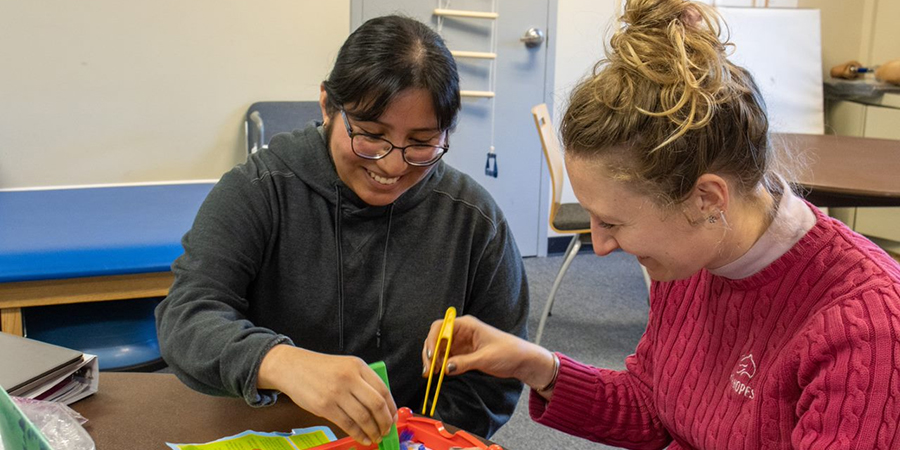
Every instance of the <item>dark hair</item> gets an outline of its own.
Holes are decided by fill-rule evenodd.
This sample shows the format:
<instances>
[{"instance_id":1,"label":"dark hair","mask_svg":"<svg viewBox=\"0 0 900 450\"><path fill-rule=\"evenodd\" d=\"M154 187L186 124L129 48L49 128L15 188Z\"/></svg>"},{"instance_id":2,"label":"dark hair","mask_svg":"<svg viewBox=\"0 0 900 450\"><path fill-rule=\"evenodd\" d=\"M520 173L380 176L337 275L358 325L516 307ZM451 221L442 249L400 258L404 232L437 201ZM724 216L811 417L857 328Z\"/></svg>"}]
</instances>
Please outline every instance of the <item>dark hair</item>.
<instances>
[{"instance_id":1,"label":"dark hair","mask_svg":"<svg viewBox=\"0 0 900 450\"><path fill-rule=\"evenodd\" d=\"M423 23L407 17L392 15L370 19L352 33L341 47L334 66L327 80L323 82L327 97L326 110L330 117L341 108L350 105L355 116L364 121L377 119L384 111L395 95L408 88L423 88L430 93L440 130L453 129L460 108L459 77L455 60L439 35Z\"/></svg>"},{"instance_id":2,"label":"dark hair","mask_svg":"<svg viewBox=\"0 0 900 450\"><path fill-rule=\"evenodd\" d=\"M737 193L752 197L760 182L771 192L781 191L780 178L785 178L791 167L781 149L770 144L766 107L751 73L727 60L728 43L720 41L720 19L715 10L702 4L681 0L628 0L621 21L622 27L612 36L606 59L595 65L594 73L574 90L561 123L561 132L567 154L576 158L603 158L615 178L627 181L654 198L658 204L673 206L685 200L701 174L715 172L730 176L736 183Z\"/></svg>"}]
</instances>

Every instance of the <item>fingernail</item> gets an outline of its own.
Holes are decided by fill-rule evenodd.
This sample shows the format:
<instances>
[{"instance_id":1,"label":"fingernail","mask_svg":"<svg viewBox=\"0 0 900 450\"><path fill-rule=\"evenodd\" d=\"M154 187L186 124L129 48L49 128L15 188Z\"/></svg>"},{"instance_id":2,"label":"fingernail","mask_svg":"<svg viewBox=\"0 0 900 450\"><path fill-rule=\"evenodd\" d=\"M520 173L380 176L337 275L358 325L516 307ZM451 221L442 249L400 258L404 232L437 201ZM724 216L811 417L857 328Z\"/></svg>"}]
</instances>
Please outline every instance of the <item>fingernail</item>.
<instances>
[{"instance_id":1,"label":"fingernail","mask_svg":"<svg viewBox=\"0 0 900 450\"><path fill-rule=\"evenodd\" d=\"M430 360L432 358L433 354L432 350L430 349L428 349L426 353L428 359Z\"/></svg>"},{"instance_id":2,"label":"fingernail","mask_svg":"<svg viewBox=\"0 0 900 450\"><path fill-rule=\"evenodd\" d=\"M456 364L454 363L449 363L447 367L447 373L449 373L451 374L455 372L456 368Z\"/></svg>"},{"instance_id":3,"label":"fingernail","mask_svg":"<svg viewBox=\"0 0 900 450\"><path fill-rule=\"evenodd\" d=\"M367 438L364 438L362 444L368 446L369 444L370 446L372 442Z\"/></svg>"},{"instance_id":4,"label":"fingernail","mask_svg":"<svg viewBox=\"0 0 900 450\"><path fill-rule=\"evenodd\" d=\"M423 377L426 374L427 370L427 366L423 366L422 373Z\"/></svg>"}]
</instances>

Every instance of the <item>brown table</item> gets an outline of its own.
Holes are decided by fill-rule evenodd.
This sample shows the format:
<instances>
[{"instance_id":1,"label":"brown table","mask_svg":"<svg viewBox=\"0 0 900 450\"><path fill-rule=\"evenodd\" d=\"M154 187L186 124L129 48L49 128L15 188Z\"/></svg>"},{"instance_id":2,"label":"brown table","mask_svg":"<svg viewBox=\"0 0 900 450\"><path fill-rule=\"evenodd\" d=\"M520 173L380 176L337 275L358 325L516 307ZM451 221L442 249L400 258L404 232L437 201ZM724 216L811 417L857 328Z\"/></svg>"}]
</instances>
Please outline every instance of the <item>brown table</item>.
<instances>
[{"instance_id":1,"label":"brown table","mask_svg":"<svg viewBox=\"0 0 900 450\"><path fill-rule=\"evenodd\" d=\"M773 134L773 145L786 145L806 158L807 168L799 176L799 184L808 189L805 197L816 206L827 207L900 206L900 141L894 140L828 135Z\"/></svg>"},{"instance_id":2,"label":"brown table","mask_svg":"<svg viewBox=\"0 0 900 450\"><path fill-rule=\"evenodd\" d=\"M209 396L190 390L172 374L150 373L123 373L101 372L98 392L70 406L89 420L84 426L100 450L137 449L165 449L165 442L180 443L202 443L239 433L246 430L288 432L293 428L327 424L338 436L344 436L337 427L331 426L328 422L301 409L289 401L280 401L268 408L251 408L242 399Z\"/></svg>"},{"instance_id":3,"label":"brown table","mask_svg":"<svg viewBox=\"0 0 900 450\"><path fill-rule=\"evenodd\" d=\"M123 373L101 372L98 392L70 406L89 420L84 426L95 442L98 450L141 449L165 449L165 443L204 443L249 430L268 432L288 432L292 429L321 425L328 426L339 438L346 436L338 427L301 409L283 397L273 406L253 409L241 399L209 396L194 391L184 385L173 374L149 373ZM454 427L446 426L453 432Z\"/></svg>"}]
</instances>

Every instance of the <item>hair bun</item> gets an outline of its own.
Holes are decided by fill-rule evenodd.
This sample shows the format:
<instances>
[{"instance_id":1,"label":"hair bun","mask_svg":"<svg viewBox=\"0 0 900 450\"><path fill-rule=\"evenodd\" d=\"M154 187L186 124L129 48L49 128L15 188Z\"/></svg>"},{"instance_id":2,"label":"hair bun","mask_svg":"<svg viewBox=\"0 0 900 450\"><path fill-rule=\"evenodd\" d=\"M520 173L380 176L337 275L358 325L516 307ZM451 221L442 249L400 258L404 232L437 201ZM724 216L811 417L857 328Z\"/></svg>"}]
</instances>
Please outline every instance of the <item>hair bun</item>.
<instances>
[{"instance_id":1,"label":"hair bun","mask_svg":"<svg viewBox=\"0 0 900 450\"><path fill-rule=\"evenodd\" d=\"M690 2L683 0L630 0L625 3L623 16L620 19L627 25L637 27L658 28L667 26L669 22L679 17L682 11L688 8Z\"/></svg>"},{"instance_id":2,"label":"hair bun","mask_svg":"<svg viewBox=\"0 0 900 450\"><path fill-rule=\"evenodd\" d=\"M582 81L573 89L559 127L567 159L590 161L603 167L604 175L617 182L622 182L660 206L681 209L701 176L707 172L727 176L733 195L758 198L760 183L771 192L775 181L794 164L784 147L769 145L766 107L758 87L749 72L729 62L725 55L729 45L720 41L720 22L715 10L706 5L679 0L627 0L624 13L607 49L606 58L595 65L592 76Z\"/></svg>"},{"instance_id":3,"label":"hair bun","mask_svg":"<svg viewBox=\"0 0 900 450\"><path fill-rule=\"evenodd\" d=\"M634 107L648 116L668 118L675 126L672 134L660 147L681 136L689 130L705 126L714 113L717 105L732 97L731 74L736 68L725 58L728 45L720 40L720 18L714 9L704 4L681 0L628 0L621 18L622 26L611 38L607 59L610 70L617 70L623 78L624 94L615 100L617 107ZM648 82L658 85L659 98L648 98L640 87Z\"/></svg>"}]
</instances>

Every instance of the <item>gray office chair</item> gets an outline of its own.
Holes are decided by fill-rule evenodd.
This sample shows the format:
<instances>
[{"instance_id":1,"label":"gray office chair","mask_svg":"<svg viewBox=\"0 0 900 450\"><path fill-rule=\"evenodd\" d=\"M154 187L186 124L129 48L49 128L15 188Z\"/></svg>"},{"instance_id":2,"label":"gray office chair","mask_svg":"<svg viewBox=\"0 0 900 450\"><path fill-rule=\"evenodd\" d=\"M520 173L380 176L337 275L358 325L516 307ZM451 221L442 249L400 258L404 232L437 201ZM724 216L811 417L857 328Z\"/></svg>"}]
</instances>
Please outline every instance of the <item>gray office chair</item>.
<instances>
[{"instance_id":1,"label":"gray office chair","mask_svg":"<svg viewBox=\"0 0 900 450\"><path fill-rule=\"evenodd\" d=\"M248 155L267 147L272 136L279 133L288 132L305 127L312 121L321 121L321 110L318 101L264 101L252 104L246 113L244 126L246 138L246 148Z\"/></svg>"}]
</instances>

